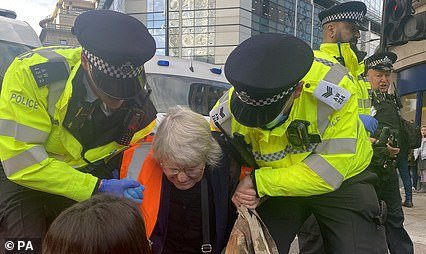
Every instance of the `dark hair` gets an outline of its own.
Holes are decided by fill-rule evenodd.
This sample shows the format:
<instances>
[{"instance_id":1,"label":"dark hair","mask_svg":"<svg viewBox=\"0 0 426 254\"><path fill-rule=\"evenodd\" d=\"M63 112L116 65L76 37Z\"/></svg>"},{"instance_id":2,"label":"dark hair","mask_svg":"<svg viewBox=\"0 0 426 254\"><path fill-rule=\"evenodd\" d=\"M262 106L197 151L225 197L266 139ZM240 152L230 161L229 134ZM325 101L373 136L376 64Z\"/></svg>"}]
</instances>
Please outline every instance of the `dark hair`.
<instances>
[{"instance_id":1,"label":"dark hair","mask_svg":"<svg viewBox=\"0 0 426 254\"><path fill-rule=\"evenodd\" d=\"M123 198L103 194L93 196L87 200L76 204L66 210L59 215L50 226L43 243L42 250L42 254L112 254L116 253L135 254L147 254L151 253L148 241L146 235L144 222L141 214L136 204L130 200Z\"/></svg>"}]
</instances>

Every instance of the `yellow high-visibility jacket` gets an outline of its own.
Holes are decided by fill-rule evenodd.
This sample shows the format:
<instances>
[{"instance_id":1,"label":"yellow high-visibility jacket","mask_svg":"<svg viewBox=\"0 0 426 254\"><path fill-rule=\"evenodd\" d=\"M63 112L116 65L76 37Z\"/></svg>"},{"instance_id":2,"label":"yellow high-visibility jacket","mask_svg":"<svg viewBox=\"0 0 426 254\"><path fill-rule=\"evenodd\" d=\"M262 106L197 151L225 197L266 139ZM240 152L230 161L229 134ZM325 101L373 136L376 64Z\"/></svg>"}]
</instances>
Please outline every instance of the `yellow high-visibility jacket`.
<instances>
[{"instance_id":1,"label":"yellow high-visibility jacket","mask_svg":"<svg viewBox=\"0 0 426 254\"><path fill-rule=\"evenodd\" d=\"M62 126L72 93L72 82L81 63L81 48L59 47L44 47L23 54L15 59L6 72L0 97L0 156L6 176L12 181L20 185L36 190L63 196L78 201L85 200L91 196L98 180L95 176L76 170L88 164L82 157L83 146ZM91 162L108 159L128 147L113 142L85 151L84 158ZM62 80L58 80L57 73L47 73L40 64L49 63L65 65L69 71ZM155 126L155 120L145 128L136 133L130 143L134 143L150 133Z\"/></svg>"},{"instance_id":2,"label":"yellow high-visibility jacket","mask_svg":"<svg viewBox=\"0 0 426 254\"><path fill-rule=\"evenodd\" d=\"M247 143L251 145L253 154L260 168L255 171L256 186L259 196L306 196L317 195L330 192L339 188L342 182L362 172L369 164L373 153L369 139L361 121L358 116L358 99L356 95L356 87L353 82L353 77L349 74L348 69L339 64L335 58L321 51L316 51L314 61L309 72L303 79L304 83L301 95L294 102L287 120L281 125L271 130L265 130L258 128L251 128L241 125L233 118L229 107L233 89L232 87L218 102L210 113L211 120L216 120L227 130L231 133L237 132L243 135ZM310 122L308 129L309 134L318 134L321 138L321 142L312 144L305 149L291 146L287 136L287 128L293 120L305 120ZM212 122L212 130L217 130Z\"/></svg>"},{"instance_id":3,"label":"yellow high-visibility jacket","mask_svg":"<svg viewBox=\"0 0 426 254\"><path fill-rule=\"evenodd\" d=\"M350 43L341 43L341 49L342 55L345 60L345 65L348 70L353 78L354 83L356 88L356 95L358 98L358 110L359 114L363 114L370 115L371 111L371 102L369 94L370 86L368 82L366 82L362 75L363 73L364 67L363 63L359 65L356 55L350 47ZM320 49L319 51L327 54L331 56L339 56L339 51L336 43L324 43L320 45Z\"/></svg>"},{"instance_id":4,"label":"yellow high-visibility jacket","mask_svg":"<svg viewBox=\"0 0 426 254\"><path fill-rule=\"evenodd\" d=\"M372 106L370 92L371 94L371 85L368 81L366 77L364 77L364 62L363 62L359 65L358 76L358 81L360 89L359 88L360 91L358 96L360 97L358 107L359 105L359 112L360 114L371 115L371 108Z\"/></svg>"}]
</instances>

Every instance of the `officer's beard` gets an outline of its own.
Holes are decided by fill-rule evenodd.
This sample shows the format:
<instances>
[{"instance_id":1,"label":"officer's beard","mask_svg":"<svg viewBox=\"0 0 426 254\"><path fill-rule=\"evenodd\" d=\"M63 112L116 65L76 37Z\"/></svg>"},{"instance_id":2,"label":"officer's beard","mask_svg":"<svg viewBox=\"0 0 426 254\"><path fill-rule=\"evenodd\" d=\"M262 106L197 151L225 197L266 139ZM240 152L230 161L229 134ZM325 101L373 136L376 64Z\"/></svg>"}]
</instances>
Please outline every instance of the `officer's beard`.
<instances>
[{"instance_id":1,"label":"officer's beard","mask_svg":"<svg viewBox=\"0 0 426 254\"><path fill-rule=\"evenodd\" d=\"M354 39L351 39L349 43L350 43L350 47L355 54L357 58L358 62L358 63L362 62L367 54L367 52L361 51L358 49L357 45L358 39L356 38L352 38Z\"/></svg>"}]
</instances>

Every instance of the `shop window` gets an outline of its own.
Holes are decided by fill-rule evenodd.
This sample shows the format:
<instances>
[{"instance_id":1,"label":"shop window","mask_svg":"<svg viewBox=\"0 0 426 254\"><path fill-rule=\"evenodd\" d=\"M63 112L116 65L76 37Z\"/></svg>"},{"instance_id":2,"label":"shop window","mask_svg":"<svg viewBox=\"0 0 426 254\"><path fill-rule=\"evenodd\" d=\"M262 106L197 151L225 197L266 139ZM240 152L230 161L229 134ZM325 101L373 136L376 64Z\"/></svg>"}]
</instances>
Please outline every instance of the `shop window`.
<instances>
[{"instance_id":1,"label":"shop window","mask_svg":"<svg viewBox=\"0 0 426 254\"><path fill-rule=\"evenodd\" d=\"M421 117L421 125L426 125L426 92L425 90L422 94L422 100Z\"/></svg>"},{"instance_id":2,"label":"shop window","mask_svg":"<svg viewBox=\"0 0 426 254\"><path fill-rule=\"evenodd\" d=\"M401 97L401 105L402 103L401 114L402 118L403 118L409 121L415 121L416 111L417 97L415 93L411 93L413 94L409 94L402 96ZM422 119L423 121L423 116Z\"/></svg>"}]
</instances>

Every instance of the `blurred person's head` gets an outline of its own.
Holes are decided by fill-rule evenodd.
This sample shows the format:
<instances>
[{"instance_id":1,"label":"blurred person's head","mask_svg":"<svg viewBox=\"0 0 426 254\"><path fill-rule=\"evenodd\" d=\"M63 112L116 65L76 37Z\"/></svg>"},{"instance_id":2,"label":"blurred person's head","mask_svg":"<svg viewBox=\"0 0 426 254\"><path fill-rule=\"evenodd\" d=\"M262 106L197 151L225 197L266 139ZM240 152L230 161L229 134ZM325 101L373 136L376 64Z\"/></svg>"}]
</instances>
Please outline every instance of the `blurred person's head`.
<instances>
[{"instance_id":1,"label":"blurred person's head","mask_svg":"<svg viewBox=\"0 0 426 254\"><path fill-rule=\"evenodd\" d=\"M344 43L354 42L356 44L357 40L359 39L360 35L359 29L352 23L341 21L343 22L330 22L324 25L323 26L323 34L324 42L329 43L335 43L339 42Z\"/></svg>"},{"instance_id":2,"label":"blurred person's head","mask_svg":"<svg viewBox=\"0 0 426 254\"><path fill-rule=\"evenodd\" d=\"M389 52L383 53L377 53L371 56L365 60L365 67L367 75L367 78L373 90L377 90L382 93L386 93L388 91L390 84L390 76L393 69L393 65L397 58L396 54Z\"/></svg>"},{"instance_id":3,"label":"blurred person's head","mask_svg":"<svg viewBox=\"0 0 426 254\"><path fill-rule=\"evenodd\" d=\"M422 125L424 126L421 126L421 134L424 138L426 135L426 125Z\"/></svg>"},{"instance_id":4,"label":"blurred person's head","mask_svg":"<svg viewBox=\"0 0 426 254\"><path fill-rule=\"evenodd\" d=\"M220 147L216 140L212 137L208 121L201 115L187 108L180 106L170 108L166 116L161 122L156 133L153 143L153 156L160 164L166 177L174 184L177 189L184 190L189 189L202 179L206 165L215 166L219 163L222 152Z\"/></svg>"},{"instance_id":5,"label":"blurred person's head","mask_svg":"<svg viewBox=\"0 0 426 254\"><path fill-rule=\"evenodd\" d=\"M355 48L357 41L360 37L360 30L367 30L362 23L367 10L366 6L363 2L357 1L356 1L342 3L331 7L330 8L320 12L318 16L322 24L323 30L323 37L325 43L352 43Z\"/></svg>"},{"instance_id":6,"label":"blurred person's head","mask_svg":"<svg viewBox=\"0 0 426 254\"><path fill-rule=\"evenodd\" d=\"M76 204L61 213L50 226L43 243L42 250L42 254L132 254L144 254L151 253L149 243L146 237L144 221L139 209L135 203L130 200L110 195L106 195L102 194L93 196L87 200Z\"/></svg>"}]
</instances>

